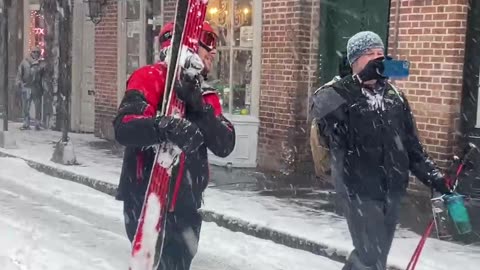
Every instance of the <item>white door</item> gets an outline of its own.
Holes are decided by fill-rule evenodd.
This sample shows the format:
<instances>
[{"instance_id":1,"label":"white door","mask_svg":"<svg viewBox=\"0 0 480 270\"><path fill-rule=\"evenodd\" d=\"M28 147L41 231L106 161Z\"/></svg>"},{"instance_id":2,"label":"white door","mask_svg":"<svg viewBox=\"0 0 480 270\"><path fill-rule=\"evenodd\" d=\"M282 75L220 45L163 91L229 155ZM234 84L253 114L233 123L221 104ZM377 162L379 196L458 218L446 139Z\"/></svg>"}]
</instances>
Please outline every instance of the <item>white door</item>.
<instances>
[{"instance_id":1,"label":"white door","mask_svg":"<svg viewBox=\"0 0 480 270\"><path fill-rule=\"evenodd\" d=\"M83 132L94 132L95 107L95 78L94 57L95 25L90 20L88 16L88 5L84 3L85 12L83 24L82 64L81 89L80 122L80 130Z\"/></svg>"}]
</instances>

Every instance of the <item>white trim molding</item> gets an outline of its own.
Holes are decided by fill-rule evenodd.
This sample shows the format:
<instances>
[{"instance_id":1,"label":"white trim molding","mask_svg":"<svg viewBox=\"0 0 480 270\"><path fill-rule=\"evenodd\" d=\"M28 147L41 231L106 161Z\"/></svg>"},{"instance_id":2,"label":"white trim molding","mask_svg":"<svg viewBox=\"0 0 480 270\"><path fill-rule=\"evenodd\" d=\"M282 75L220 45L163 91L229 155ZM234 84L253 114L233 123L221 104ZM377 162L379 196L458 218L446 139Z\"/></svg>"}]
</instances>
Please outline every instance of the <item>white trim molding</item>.
<instances>
[{"instance_id":1,"label":"white trim molding","mask_svg":"<svg viewBox=\"0 0 480 270\"><path fill-rule=\"evenodd\" d=\"M221 158L214 155L209 150L209 163L218 166L225 166L235 168L255 168L257 165L257 153L258 135L259 121L257 117L246 115L231 115L226 112L225 117L231 121L234 125L236 134L236 144L232 153L227 158Z\"/></svg>"}]
</instances>

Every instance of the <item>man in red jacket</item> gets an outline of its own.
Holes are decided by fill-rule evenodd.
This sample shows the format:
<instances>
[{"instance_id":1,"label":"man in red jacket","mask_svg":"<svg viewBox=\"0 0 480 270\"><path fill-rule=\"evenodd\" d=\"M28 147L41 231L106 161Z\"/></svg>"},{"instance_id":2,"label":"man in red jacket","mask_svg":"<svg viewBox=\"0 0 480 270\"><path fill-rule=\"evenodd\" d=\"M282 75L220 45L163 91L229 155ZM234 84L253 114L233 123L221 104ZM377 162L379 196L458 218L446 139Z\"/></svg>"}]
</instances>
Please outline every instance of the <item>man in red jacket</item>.
<instances>
[{"instance_id":1,"label":"man in red jacket","mask_svg":"<svg viewBox=\"0 0 480 270\"><path fill-rule=\"evenodd\" d=\"M199 44L198 55L205 67L197 77L182 76L180 82L175 85L176 95L185 102L186 114L185 119L163 116L157 117L157 110L161 108L167 73L166 63L162 62L142 67L135 71L128 80L127 89L113 124L117 141L126 147L117 198L124 202L124 213L126 230L129 240L133 241L155 155L153 146L161 142L168 141L178 146L185 154L185 161L182 170L178 166L173 171L172 178L182 174L182 180L174 212L168 213L164 246L159 270L188 270L197 249L202 220L198 210L201 205L203 192L208 185L209 175L207 148L214 154L220 157L226 157L233 151L235 144L235 134L233 126L223 115L218 94L212 89L202 89L203 80L211 69L216 52L216 44L217 36L209 24L205 22ZM161 49L169 47L174 23L169 23L161 30L159 38Z\"/></svg>"}]
</instances>

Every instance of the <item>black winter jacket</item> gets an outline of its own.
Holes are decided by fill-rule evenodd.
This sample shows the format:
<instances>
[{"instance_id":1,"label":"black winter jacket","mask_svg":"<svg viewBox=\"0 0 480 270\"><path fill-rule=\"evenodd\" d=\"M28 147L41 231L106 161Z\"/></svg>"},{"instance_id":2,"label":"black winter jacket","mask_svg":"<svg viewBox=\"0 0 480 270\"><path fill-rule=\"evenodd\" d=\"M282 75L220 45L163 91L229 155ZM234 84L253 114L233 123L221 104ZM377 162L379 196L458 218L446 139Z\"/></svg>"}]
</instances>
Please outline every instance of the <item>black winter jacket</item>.
<instances>
[{"instance_id":1,"label":"black winter jacket","mask_svg":"<svg viewBox=\"0 0 480 270\"><path fill-rule=\"evenodd\" d=\"M383 87L383 102L376 103L366 95L360 86L350 75L331 85L316 92L313 98L312 116L317 119L321 133L329 144L335 165L344 168L333 168L346 186L349 194L376 199L384 199L387 193L405 193L408 184L409 170L426 185L436 187L444 184L444 177L435 164L428 156L422 146L417 135L416 126L410 107L406 98L388 83Z\"/></svg>"}]
</instances>

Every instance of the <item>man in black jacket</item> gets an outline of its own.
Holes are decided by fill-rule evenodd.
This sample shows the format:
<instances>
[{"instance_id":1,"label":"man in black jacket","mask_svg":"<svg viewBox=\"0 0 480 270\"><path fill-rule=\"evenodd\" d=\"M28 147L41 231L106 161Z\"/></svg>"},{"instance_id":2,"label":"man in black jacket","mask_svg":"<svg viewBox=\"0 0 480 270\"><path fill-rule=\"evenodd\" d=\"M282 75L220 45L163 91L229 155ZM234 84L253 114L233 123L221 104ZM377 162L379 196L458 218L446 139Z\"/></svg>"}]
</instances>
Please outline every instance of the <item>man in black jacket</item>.
<instances>
[{"instance_id":1,"label":"man in black jacket","mask_svg":"<svg viewBox=\"0 0 480 270\"><path fill-rule=\"evenodd\" d=\"M406 192L410 171L422 182L444 194L449 192L444 176L422 147L417 134L414 119L406 97L401 93L381 75L383 71L384 46L380 37L373 32L365 31L351 37L347 45L347 56L353 73L315 93L313 99L312 116L317 120L322 134L329 145L331 155L332 176L337 184L343 184L345 192L338 195L344 197L345 213L353 243L355 249L350 255L344 270L385 270L388 255L397 223L401 200Z\"/></svg>"},{"instance_id":2,"label":"man in black jacket","mask_svg":"<svg viewBox=\"0 0 480 270\"><path fill-rule=\"evenodd\" d=\"M117 199L123 200L126 231L129 239L133 241L141 211L148 182L155 156L153 145L168 141L179 147L185 154L185 162L172 170L172 178L181 175L181 184L175 206L175 211L167 215L165 242L158 270L188 270L197 249L202 220L198 210L201 205L203 192L208 185L209 175L207 148L214 154L221 157L226 157L233 151L235 144L235 134L233 126L223 115L218 95L213 89L200 87L203 77L199 76L193 79L186 75L182 76L180 83L175 86L176 95L186 104L186 119L163 116L157 117L157 110L162 103L167 71L166 63L161 62L138 69L132 74L127 83L127 89L114 122L115 137L119 143L126 146ZM200 72L204 77L211 70L216 51L216 35L206 22L199 43L198 55L203 63L204 69ZM164 34L174 29L173 22L165 26L160 33ZM160 41L163 48L170 45L171 32L168 39Z\"/></svg>"},{"instance_id":3,"label":"man in black jacket","mask_svg":"<svg viewBox=\"0 0 480 270\"><path fill-rule=\"evenodd\" d=\"M32 102L33 102L35 110L35 129L40 130L42 114L42 98L44 91L44 85L45 81L44 74L44 64L41 59L41 51L39 47L34 47L31 52L31 54L24 59L20 64L18 68L16 82L17 86L21 93L22 103L22 109L24 118L23 121L22 130L30 129L30 110Z\"/></svg>"}]
</instances>

